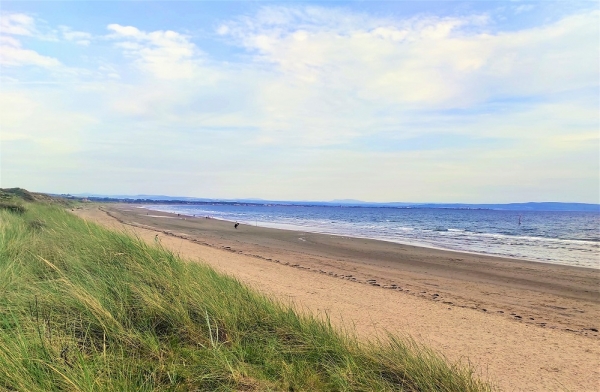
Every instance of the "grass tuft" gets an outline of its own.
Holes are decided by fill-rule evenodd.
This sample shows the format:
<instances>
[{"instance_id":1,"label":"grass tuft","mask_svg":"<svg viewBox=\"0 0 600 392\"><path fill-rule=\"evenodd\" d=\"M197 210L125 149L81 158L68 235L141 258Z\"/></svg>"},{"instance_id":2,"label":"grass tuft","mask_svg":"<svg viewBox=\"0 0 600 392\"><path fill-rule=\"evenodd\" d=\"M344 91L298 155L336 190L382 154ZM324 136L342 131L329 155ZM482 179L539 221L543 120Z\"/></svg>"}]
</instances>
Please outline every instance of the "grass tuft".
<instances>
[{"instance_id":1,"label":"grass tuft","mask_svg":"<svg viewBox=\"0 0 600 392\"><path fill-rule=\"evenodd\" d=\"M44 221L39 219L35 219L27 222L28 228L35 231L40 230L41 230L46 227L46 225Z\"/></svg>"},{"instance_id":2,"label":"grass tuft","mask_svg":"<svg viewBox=\"0 0 600 392\"><path fill-rule=\"evenodd\" d=\"M150 246L138 238L106 230L77 218L55 204L31 203L19 215L0 209L0 390L25 390L188 391L193 390L216 391L345 391L484 391L492 389L475 378L469 369L450 365L432 352L414 342L391 337L385 341L361 343L353 336L335 331L328 322L304 316L247 288L232 278L223 276L203 265L186 262L158 245Z\"/></svg>"},{"instance_id":3,"label":"grass tuft","mask_svg":"<svg viewBox=\"0 0 600 392\"><path fill-rule=\"evenodd\" d=\"M11 212L11 213L22 214L26 211L26 209L23 205L15 203L9 202L0 202L0 210L5 210Z\"/></svg>"}]
</instances>

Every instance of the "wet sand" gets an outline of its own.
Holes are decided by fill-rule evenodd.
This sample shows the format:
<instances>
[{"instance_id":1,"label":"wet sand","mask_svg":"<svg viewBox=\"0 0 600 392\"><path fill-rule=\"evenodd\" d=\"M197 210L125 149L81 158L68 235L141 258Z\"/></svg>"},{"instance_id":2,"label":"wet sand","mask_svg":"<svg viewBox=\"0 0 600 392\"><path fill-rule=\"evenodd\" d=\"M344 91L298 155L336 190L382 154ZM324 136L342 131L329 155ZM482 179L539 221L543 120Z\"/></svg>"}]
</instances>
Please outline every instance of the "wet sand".
<instances>
[{"instance_id":1,"label":"wet sand","mask_svg":"<svg viewBox=\"0 0 600 392\"><path fill-rule=\"evenodd\" d=\"M199 259L270 295L293 302L299 307L318 314L327 313L337 325L353 327L360 336L373 337L385 330L398 334L408 334L440 351L452 360L470 360L481 376L493 378L504 390L598 390L600 359L600 306L599 302L600 270L563 266L401 245L388 242L240 225L236 230L232 223L211 219L186 217L141 209L131 205L110 205L103 207L110 216L94 207L77 212L83 216L114 227L121 227L111 216L152 240L158 231L162 242L188 258Z\"/></svg>"}]
</instances>

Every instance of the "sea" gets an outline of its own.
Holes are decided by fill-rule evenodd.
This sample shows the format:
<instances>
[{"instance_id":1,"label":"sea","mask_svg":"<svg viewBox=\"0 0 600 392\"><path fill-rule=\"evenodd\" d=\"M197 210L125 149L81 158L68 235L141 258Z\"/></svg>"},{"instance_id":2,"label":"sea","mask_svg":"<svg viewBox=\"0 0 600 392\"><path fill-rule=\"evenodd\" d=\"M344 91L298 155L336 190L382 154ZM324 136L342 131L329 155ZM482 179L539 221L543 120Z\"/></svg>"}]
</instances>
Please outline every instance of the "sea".
<instances>
[{"instance_id":1,"label":"sea","mask_svg":"<svg viewBox=\"0 0 600 392\"><path fill-rule=\"evenodd\" d=\"M404 244L449 250L501 256L538 262L600 269L600 212L534 211L520 211L481 209L361 207L329 206L204 204L200 205L144 205L148 209L191 216L209 217L248 225L381 240Z\"/></svg>"}]
</instances>

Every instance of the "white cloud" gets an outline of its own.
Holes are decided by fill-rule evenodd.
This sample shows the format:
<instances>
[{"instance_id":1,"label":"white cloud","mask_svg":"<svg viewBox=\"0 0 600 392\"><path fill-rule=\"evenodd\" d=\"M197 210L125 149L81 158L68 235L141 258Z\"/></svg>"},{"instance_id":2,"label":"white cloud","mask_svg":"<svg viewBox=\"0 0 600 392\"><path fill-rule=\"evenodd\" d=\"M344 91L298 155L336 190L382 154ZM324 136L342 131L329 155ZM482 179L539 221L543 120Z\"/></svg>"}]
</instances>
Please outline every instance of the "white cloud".
<instances>
[{"instance_id":1,"label":"white cloud","mask_svg":"<svg viewBox=\"0 0 600 392\"><path fill-rule=\"evenodd\" d=\"M142 69L161 79L175 80L180 79L190 79L197 74L200 63L201 52L190 40L188 36L170 30L164 31L145 32L131 26L123 26L116 24L111 24L107 27L112 33L107 37L120 41L115 45L123 50L127 55L135 59L136 64Z\"/></svg>"},{"instance_id":2,"label":"white cloud","mask_svg":"<svg viewBox=\"0 0 600 392\"><path fill-rule=\"evenodd\" d=\"M74 31L67 26L59 26L63 38L68 41L77 43L78 45L87 46L91 43L92 36L90 33L78 31Z\"/></svg>"},{"instance_id":3,"label":"white cloud","mask_svg":"<svg viewBox=\"0 0 600 392\"><path fill-rule=\"evenodd\" d=\"M531 10L535 9L535 5L531 4L523 4L521 5L520 5L513 7L515 14L520 14L526 12L533 11Z\"/></svg>"},{"instance_id":4,"label":"white cloud","mask_svg":"<svg viewBox=\"0 0 600 392\"><path fill-rule=\"evenodd\" d=\"M146 34L141 32L140 30L132 26L123 26L116 24L111 24L107 26L108 30L114 31L114 35L113 37L117 38L130 37L140 39L146 38Z\"/></svg>"},{"instance_id":5,"label":"white cloud","mask_svg":"<svg viewBox=\"0 0 600 392\"><path fill-rule=\"evenodd\" d=\"M132 26L110 25L111 37L134 63L156 79L120 89L111 100L113 111L121 115L185 127L254 129L253 134L243 136L249 145L304 146L346 145L356 138L393 136L399 139L441 133L506 138L564 131L570 127L550 122L560 113L577 113L578 106L549 95L598 86L598 77L595 69L597 46L589 39L596 29L597 13L574 15L549 25L505 33L486 33L491 19L486 15L473 15L460 18L417 17L405 20L384 19L318 7L298 8L266 7L254 17L240 18L217 27L217 32L255 54L252 62L243 61L236 64L214 63L193 44L190 37L173 31L146 32ZM479 124L469 125L450 122L436 111L451 109L468 110L498 99L508 102L495 123L475 114ZM511 105L510 100L541 98L548 107ZM586 117L574 117L574 122L589 124L595 117L586 110Z\"/></svg>"},{"instance_id":6,"label":"white cloud","mask_svg":"<svg viewBox=\"0 0 600 392\"><path fill-rule=\"evenodd\" d=\"M10 36L0 36L0 66L18 66L33 65L48 68L56 67L60 65L60 62L55 58L41 55L38 53L32 50L22 48L20 41Z\"/></svg>"},{"instance_id":7,"label":"white cloud","mask_svg":"<svg viewBox=\"0 0 600 392\"><path fill-rule=\"evenodd\" d=\"M28 15L17 13L2 13L0 16L0 66L20 66L31 65L49 68L53 68L60 65L60 61L52 57L42 55L33 50L23 48L20 40L13 36L32 37L43 39L51 39L51 37L40 34L36 28L35 19Z\"/></svg>"},{"instance_id":8,"label":"white cloud","mask_svg":"<svg viewBox=\"0 0 600 392\"><path fill-rule=\"evenodd\" d=\"M418 17L396 21L371 18L346 12L315 8L295 9L267 7L254 18L245 17L222 25L216 30L219 34L232 37L243 47L256 53L256 61L275 66L277 70L307 83L318 84L341 93L353 92L364 99L375 100L383 104L398 104L424 108L467 107L501 94L508 97L538 95L598 85L598 47L597 42L599 14L595 12L567 17L555 23L540 27L505 33L489 33L486 28L489 18L483 14L459 18Z\"/></svg>"},{"instance_id":9,"label":"white cloud","mask_svg":"<svg viewBox=\"0 0 600 392\"><path fill-rule=\"evenodd\" d=\"M78 155L83 170L93 173L102 166L108 179L113 169L125 178L135 172L141 186L154 182L171 187L174 193L205 195L204 184L215 184L214 196L240 196L235 189L247 189L247 196L299 199L360 198L370 200L424 200L423 195L432 195L430 201L493 201L500 189L514 189L505 201L511 201L531 183L564 200L591 200L598 192L589 185L597 179L597 167L588 162L598 144L598 12L581 13L533 28L496 33L491 15L476 15L450 18L421 16L405 19L384 18L323 7L264 7L259 13L217 25L219 44L236 44L243 52L225 62L210 57L210 46L198 48L192 36L171 30L145 31L133 26L109 24L108 47L94 48L105 41L67 27L58 28L65 40L90 44L99 58L86 57L86 65L98 59L87 75L77 74L75 88L63 84L6 95L2 105L3 140L33 142ZM56 66L59 61L22 48L17 36L4 35L0 44L14 51L2 64ZM105 49L125 54L121 63L106 55ZM191 190L189 178L195 178L198 188ZM10 74L26 80L27 72ZM69 77L51 72L61 82ZM436 137L446 138L447 144L436 143Z\"/></svg>"},{"instance_id":10,"label":"white cloud","mask_svg":"<svg viewBox=\"0 0 600 392\"><path fill-rule=\"evenodd\" d=\"M103 75L106 75L108 78L113 79L120 79L121 77L116 67L112 65L108 64L103 64L98 67L98 71Z\"/></svg>"},{"instance_id":11,"label":"white cloud","mask_svg":"<svg viewBox=\"0 0 600 392\"><path fill-rule=\"evenodd\" d=\"M26 14L20 13L3 12L0 16L0 34L7 35L14 35L26 37L32 37L40 40L57 42L58 40L55 30L44 28L45 22ZM37 22L42 21L42 29L40 30Z\"/></svg>"},{"instance_id":12,"label":"white cloud","mask_svg":"<svg viewBox=\"0 0 600 392\"><path fill-rule=\"evenodd\" d=\"M0 33L5 34L19 35L28 36L32 36L36 31L35 26L35 22L33 18L25 14L13 13L2 13L0 16Z\"/></svg>"}]
</instances>

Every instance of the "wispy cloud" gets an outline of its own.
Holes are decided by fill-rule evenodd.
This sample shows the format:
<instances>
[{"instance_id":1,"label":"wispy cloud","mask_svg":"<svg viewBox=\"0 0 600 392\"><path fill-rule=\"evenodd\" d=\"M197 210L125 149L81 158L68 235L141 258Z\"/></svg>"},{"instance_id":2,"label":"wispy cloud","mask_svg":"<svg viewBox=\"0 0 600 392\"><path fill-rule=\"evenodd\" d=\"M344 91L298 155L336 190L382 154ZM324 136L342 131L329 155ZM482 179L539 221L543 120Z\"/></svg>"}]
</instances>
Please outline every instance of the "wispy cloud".
<instances>
[{"instance_id":1,"label":"wispy cloud","mask_svg":"<svg viewBox=\"0 0 600 392\"><path fill-rule=\"evenodd\" d=\"M224 24L217 29L220 34L232 37L240 45L256 54L255 60L276 66L277 70L308 83L321 84L339 91L352 91L364 98L390 103L415 105L429 107L466 107L499 96L525 96L552 93L597 85L597 71L598 45L590 37L597 32L598 12L566 17L558 22L540 27L510 32L488 33L486 27L489 19L485 14L455 18L419 17L396 21L358 16L346 11L316 8L294 9L279 8L266 8L253 18L246 17Z\"/></svg>"},{"instance_id":2,"label":"wispy cloud","mask_svg":"<svg viewBox=\"0 0 600 392\"><path fill-rule=\"evenodd\" d=\"M37 89L9 83L2 93L3 140L24 154L35 150L38 163L50 159L50 151L64 151L66 162L79 162L79 170L134 173L142 185L145 179L173 187L175 193L207 195L200 184L210 184L214 196L228 196L241 187L251 196L270 198L359 198L371 200L410 200L449 201L477 201L468 195L493 202L501 187L535 199L528 186L566 200L574 188L587 201L597 196L597 163L585 161L598 152L598 12L585 10L566 14L556 20L516 29L501 30L495 23L494 10L450 17L421 14L404 17L382 17L344 7L262 6L257 11L215 23L214 36L200 40L191 30L172 26L145 30L137 23L99 25L100 35L61 25L54 34L70 51L70 61L82 50L81 72L48 72L68 62L58 51L46 57L28 45L54 32L39 32L35 18L17 13L2 20L2 66L12 71L4 76L26 81L30 65L40 68L57 86ZM211 51L209 39L236 50L234 55L220 61Z\"/></svg>"},{"instance_id":3,"label":"wispy cloud","mask_svg":"<svg viewBox=\"0 0 600 392\"><path fill-rule=\"evenodd\" d=\"M513 7L515 14L520 14L522 13L531 11L535 9L535 5L531 4L520 4L522 5L515 6Z\"/></svg>"},{"instance_id":4,"label":"wispy cloud","mask_svg":"<svg viewBox=\"0 0 600 392\"><path fill-rule=\"evenodd\" d=\"M117 41L116 46L135 61L140 68L161 79L191 79L197 74L201 53L199 49L191 42L190 37L170 30L164 31L144 32L132 26L123 26L116 24L111 24L107 27L112 33L107 37Z\"/></svg>"},{"instance_id":5,"label":"wispy cloud","mask_svg":"<svg viewBox=\"0 0 600 392\"><path fill-rule=\"evenodd\" d=\"M77 31L72 30L69 26L59 26L59 29L63 38L68 41L73 42L79 45L86 46L90 45L92 37L92 34L87 32Z\"/></svg>"},{"instance_id":6,"label":"wispy cloud","mask_svg":"<svg viewBox=\"0 0 600 392\"><path fill-rule=\"evenodd\" d=\"M36 32L35 23L34 18L30 16L25 14L15 13L3 13L0 17L0 31L4 34L31 36Z\"/></svg>"},{"instance_id":7,"label":"wispy cloud","mask_svg":"<svg viewBox=\"0 0 600 392\"><path fill-rule=\"evenodd\" d=\"M18 39L8 36L0 36L0 66L17 66L32 65L49 68L59 66L61 62L57 59L52 57L42 55L32 50L23 48L20 41Z\"/></svg>"},{"instance_id":8,"label":"wispy cloud","mask_svg":"<svg viewBox=\"0 0 600 392\"><path fill-rule=\"evenodd\" d=\"M19 37L23 36L27 37L39 35L36 28L34 19L28 15L13 13L4 13L0 15L0 66L16 66L31 65L43 67L55 67L60 65L60 61L54 57L44 56L33 50L23 48Z\"/></svg>"}]
</instances>

